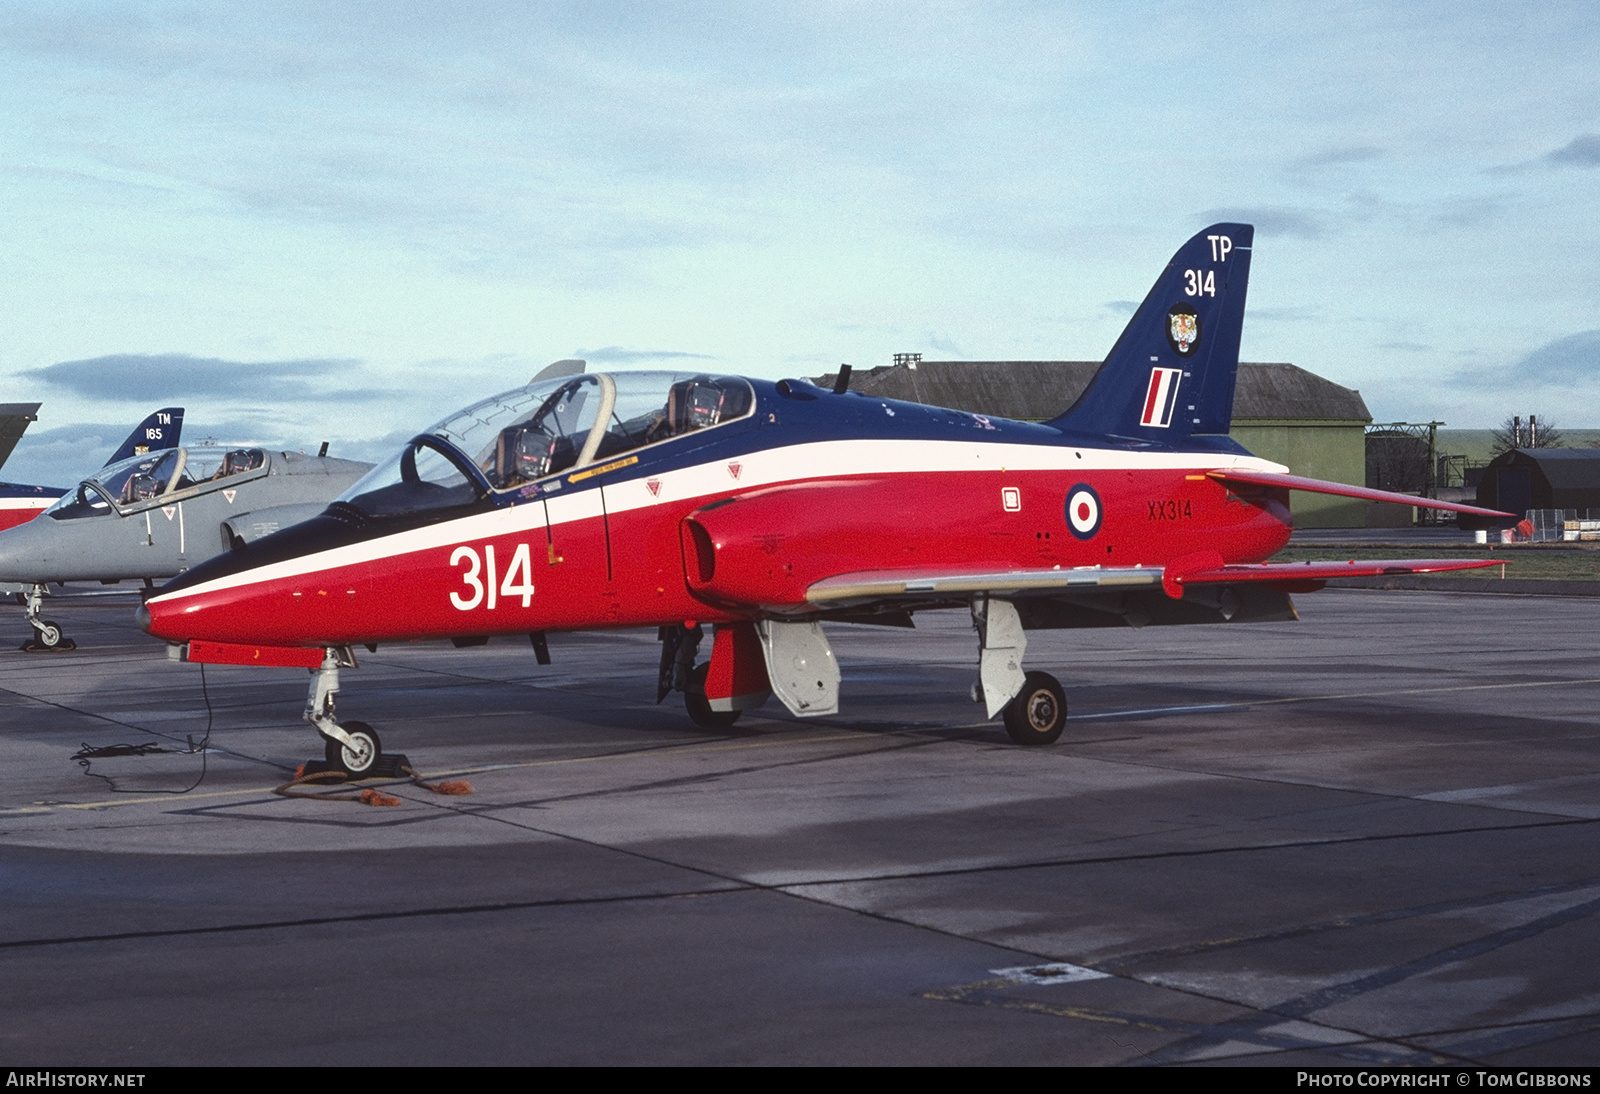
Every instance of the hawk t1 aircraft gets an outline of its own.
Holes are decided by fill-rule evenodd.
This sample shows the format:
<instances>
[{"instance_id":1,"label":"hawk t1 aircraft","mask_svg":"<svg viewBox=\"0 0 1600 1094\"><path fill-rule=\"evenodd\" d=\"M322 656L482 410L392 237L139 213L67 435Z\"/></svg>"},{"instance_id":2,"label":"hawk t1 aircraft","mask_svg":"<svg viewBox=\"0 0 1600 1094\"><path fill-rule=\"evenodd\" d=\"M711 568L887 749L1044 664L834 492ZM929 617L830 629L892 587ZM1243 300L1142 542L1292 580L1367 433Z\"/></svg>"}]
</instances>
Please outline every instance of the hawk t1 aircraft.
<instances>
[{"instance_id":1,"label":"hawk t1 aircraft","mask_svg":"<svg viewBox=\"0 0 1600 1094\"><path fill-rule=\"evenodd\" d=\"M184 409L168 407L154 412L136 427L107 461L108 465L136 455L176 447L180 441ZM59 488L0 482L0 531L31 520L67 491ZM0 466L5 461L30 422L34 421L39 404L0 404Z\"/></svg>"},{"instance_id":2,"label":"hawk t1 aircraft","mask_svg":"<svg viewBox=\"0 0 1600 1094\"><path fill-rule=\"evenodd\" d=\"M144 580L150 586L222 551L237 548L321 512L331 500L373 467L367 463L251 447L229 448L207 445L154 449L112 462L71 491L62 492L39 518L0 533L0 581L28 585L25 618L35 635L22 648L30 651L75 649L56 623L40 618L47 582Z\"/></svg>"},{"instance_id":3,"label":"hawk t1 aircraft","mask_svg":"<svg viewBox=\"0 0 1600 1094\"><path fill-rule=\"evenodd\" d=\"M1062 733L1067 703L1056 679L1023 667L1029 629L1295 619L1290 592L1317 589L1330 577L1472 568L1488 563L1466 560L1289 564L1264 563L1290 539L1289 489L1464 511L1474 508L1294 476L1228 438L1252 238L1246 224L1215 224L1180 248L1081 397L1054 420L1038 425L879 399L793 380L776 382L704 373L577 374L547 378L483 401L419 434L315 518L202 564L165 585L139 609L140 624L199 662L301 666L314 670L305 716L325 739L327 758L354 775L372 771L382 745L371 726L335 717L334 696L356 645L439 636L474 645L496 634L528 634L542 663L545 631L655 626L664 642L658 699L676 688L699 724L725 724L774 695L796 716L826 715L837 710L840 673L821 623L832 620L905 626L919 610L969 610L979 637L978 697L1020 744L1050 744ZM702 628L714 630L709 661L695 665Z\"/></svg>"}]
</instances>

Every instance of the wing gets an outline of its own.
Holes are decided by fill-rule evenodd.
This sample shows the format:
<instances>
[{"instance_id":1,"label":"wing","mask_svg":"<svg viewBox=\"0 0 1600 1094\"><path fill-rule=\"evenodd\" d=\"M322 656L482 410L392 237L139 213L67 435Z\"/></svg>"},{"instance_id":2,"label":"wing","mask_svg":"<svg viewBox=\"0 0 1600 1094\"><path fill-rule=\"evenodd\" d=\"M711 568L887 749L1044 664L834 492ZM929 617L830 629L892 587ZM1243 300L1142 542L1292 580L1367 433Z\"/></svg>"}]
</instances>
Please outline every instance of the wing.
<instances>
[{"instance_id":1,"label":"wing","mask_svg":"<svg viewBox=\"0 0 1600 1094\"><path fill-rule=\"evenodd\" d=\"M1313 591L1332 579L1351 577L1408 575L1487 568L1501 564L1497 559L1450 559L1314 561L1290 563L1235 564L1196 570L1174 569L1175 563L1164 570L1163 586L1170 596L1176 590L1179 597L1184 585L1264 583L1289 591Z\"/></svg>"},{"instance_id":2,"label":"wing","mask_svg":"<svg viewBox=\"0 0 1600 1094\"><path fill-rule=\"evenodd\" d=\"M983 594L1008 597L1050 595L1064 592L1161 586L1163 569L1153 567L1117 568L1091 568L993 571L911 571L877 570L842 574L815 582L807 589L807 602L814 606L849 607L887 601L931 603Z\"/></svg>"},{"instance_id":3,"label":"wing","mask_svg":"<svg viewBox=\"0 0 1600 1094\"><path fill-rule=\"evenodd\" d=\"M904 608L935 605L982 594L1011 599L1160 588L1172 600L1182 599L1187 585L1266 585L1284 591L1312 591L1333 578L1417 574L1474 569L1499 565L1498 560L1476 559L1366 560L1288 563L1224 564L1220 553L1208 552L1175 560L1164 567L1047 569L996 571L911 571L877 570L842 574L817 581L807 588L807 604L824 609L858 609L871 606Z\"/></svg>"},{"instance_id":4,"label":"wing","mask_svg":"<svg viewBox=\"0 0 1600 1094\"><path fill-rule=\"evenodd\" d=\"M1519 515L1462 504L1286 474L1232 469L1209 471L1206 476L1225 484L1238 484L1284 488L1322 494L1401 504L1432 509L1496 517L1515 517Z\"/></svg>"}]
</instances>

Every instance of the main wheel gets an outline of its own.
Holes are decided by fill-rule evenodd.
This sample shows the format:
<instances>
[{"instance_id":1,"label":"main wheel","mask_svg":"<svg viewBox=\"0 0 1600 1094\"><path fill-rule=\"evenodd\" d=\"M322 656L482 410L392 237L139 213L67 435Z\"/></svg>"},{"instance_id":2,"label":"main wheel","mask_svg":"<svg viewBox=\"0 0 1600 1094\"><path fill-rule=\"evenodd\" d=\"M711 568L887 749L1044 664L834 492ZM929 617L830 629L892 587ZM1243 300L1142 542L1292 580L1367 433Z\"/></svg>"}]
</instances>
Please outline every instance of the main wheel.
<instances>
[{"instance_id":1,"label":"main wheel","mask_svg":"<svg viewBox=\"0 0 1600 1094\"><path fill-rule=\"evenodd\" d=\"M737 722L741 711L713 711L705 694L705 685L709 670L709 661L693 668L690 673L685 690L685 706L692 721L698 726L708 729L728 729Z\"/></svg>"},{"instance_id":2,"label":"main wheel","mask_svg":"<svg viewBox=\"0 0 1600 1094\"><path fill-rule=\"evenodd\" d=\"M342 727L353 740L354 748L332 739L325 739L325 758L328 763L338 766L350 776L359 778L371 772L381 754L381 743L377 733L371 726L359 721L342 723Z\"/></svg>"},{"instance_id":3,"label":"main wheel","mask_svg":"<svg viewBox=\"0 0 1600 1094\"><path fill-rule=\"evenodd\" d=\"M1028 672L1022 689L1004 709L1004 721L1008 734L1015 743L1026 746L1048 745L1059 739L1065 726L1067 705L1062 688L1054 676L1041 672Z\"/></svg>"},{"instance_id":4,"label":"main wheel","mask_svg":"<svg viewBox=\"0 0 1600 1094\"><path fill-rule=\"evenodd\" d=\"M35 634L34 639L37 645L46 649L54 649L62 644L64 635L59 625L52 621L40 620L35 627Z\"/></svg>"}]
</instances>

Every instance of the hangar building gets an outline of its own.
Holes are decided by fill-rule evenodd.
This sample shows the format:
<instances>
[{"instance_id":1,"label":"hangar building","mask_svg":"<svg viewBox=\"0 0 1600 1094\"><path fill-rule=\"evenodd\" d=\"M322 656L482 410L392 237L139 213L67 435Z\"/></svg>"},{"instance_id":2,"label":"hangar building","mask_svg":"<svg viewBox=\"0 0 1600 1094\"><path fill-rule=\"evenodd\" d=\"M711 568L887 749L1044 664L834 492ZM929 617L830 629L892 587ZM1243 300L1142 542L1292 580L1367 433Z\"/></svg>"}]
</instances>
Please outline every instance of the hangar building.
<instances>
[{"instance_id":1,"label":"hangar building","mask_svg":"<svg viewBox=\"0 0 1600 1094\"><path fill-rule=\"evenodd\" d=\"M1549 510L1577 510L1581 516L1585 510L1600 509L1600 448L1539 448L1510 450L1496 457L1485 467L1477 489L1476 503L1485 507L1519 513L1532 509Z\"/></svg>"},{"instance_id":2,"label":"hangar building","mask_svg":"<svg viewBox=\"0 0 1600 1094\"><path fill-rule=\"evenodd\" d=\"M1365 428L1373 420L1360 394L1288 363L1240 363L1236 382L1231 435L1254 454L1287 465L1293 473L1357 485L1366 484ZM1077 361L920 361L910 354L897 356L897 364L852 372L851 391L1019 420L1043 421L1054 417L1070 406L1087 385L1101 363ZM1366 523L1366 502L1293 492L1290 501L1298 527L1360 527ZM835 374L817 378L818 385L832 388Z\"/></svg>"}]
</instances>

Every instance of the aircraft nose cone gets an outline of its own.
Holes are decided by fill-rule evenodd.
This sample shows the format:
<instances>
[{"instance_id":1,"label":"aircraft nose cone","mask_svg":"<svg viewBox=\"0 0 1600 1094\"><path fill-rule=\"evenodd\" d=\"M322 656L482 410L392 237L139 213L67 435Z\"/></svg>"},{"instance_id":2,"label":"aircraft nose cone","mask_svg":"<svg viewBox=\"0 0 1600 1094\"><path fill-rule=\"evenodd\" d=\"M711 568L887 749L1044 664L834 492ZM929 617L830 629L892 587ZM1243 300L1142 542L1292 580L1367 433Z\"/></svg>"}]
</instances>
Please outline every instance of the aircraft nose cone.
<instances>
[{"instance_id":1,"label":"aircraft nose cone","mask_svg":"<svg viewBox=\"0 0 1600 1094\"><path fill-rule=\"evenodd\" d=\"M151 615L147 607L143 603L135 610L135 619L140 628L149 633L151 626Z\"/></svg>"}]
</instances>

